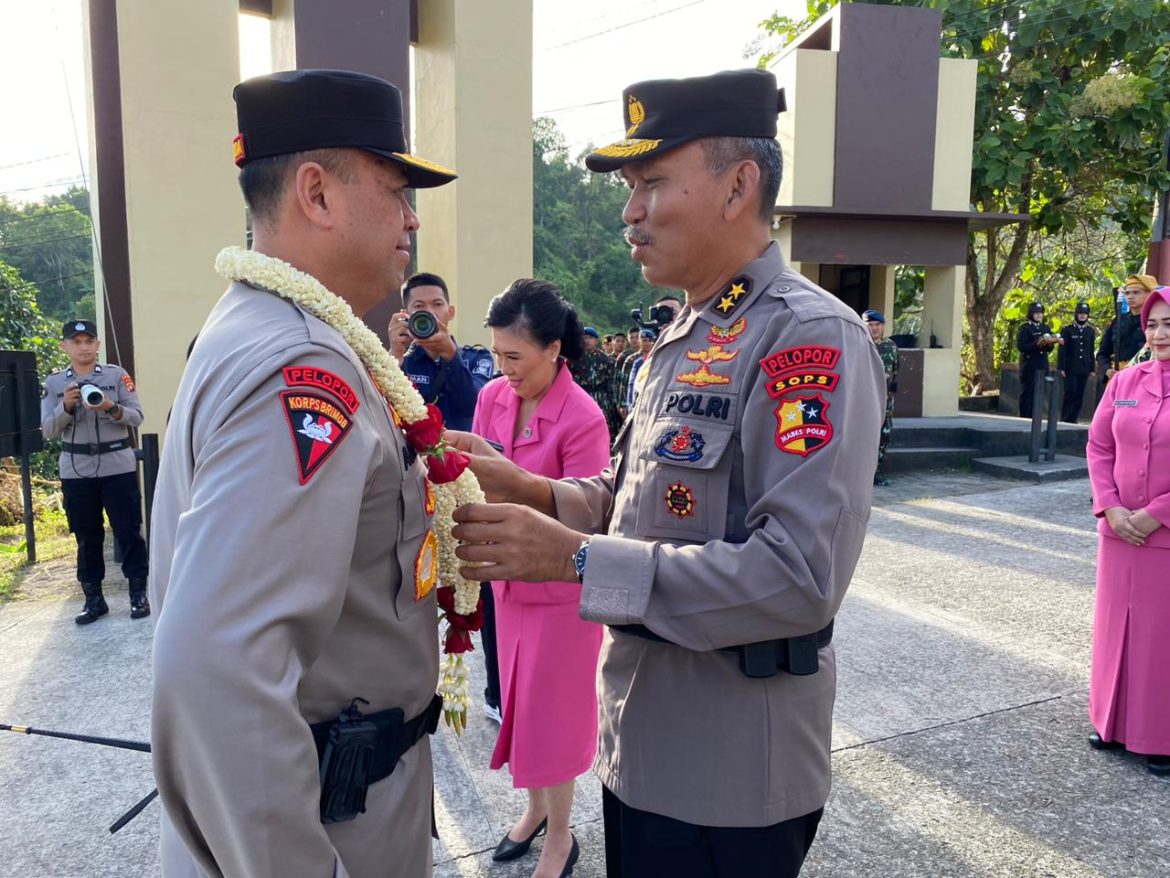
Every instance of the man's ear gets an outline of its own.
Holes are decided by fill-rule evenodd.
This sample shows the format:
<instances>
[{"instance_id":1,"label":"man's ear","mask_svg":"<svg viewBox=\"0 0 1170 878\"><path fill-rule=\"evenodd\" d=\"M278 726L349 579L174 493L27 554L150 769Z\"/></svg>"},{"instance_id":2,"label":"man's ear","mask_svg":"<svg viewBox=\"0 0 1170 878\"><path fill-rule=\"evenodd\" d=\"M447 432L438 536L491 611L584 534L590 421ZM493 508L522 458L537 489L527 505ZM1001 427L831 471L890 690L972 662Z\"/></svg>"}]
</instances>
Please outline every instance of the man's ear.
<instances>
[{"instance_id":1,"label":"man's ear","mask_svg":"<svg viewBox=\"0 0 1170 878\"><path fill-rule=\"evenodd\" d=\"M311 224L325 228L332 228L336 222L335 209L336 178L328 174L318 162L303 162L297 169L293 180L294 200L297 208Z\"/></svg>"},{"instance_id":2,"label":"man's ear","mask_svg":"<svg viewBox=\"0 0 1170 878\"><path fill-rule=\"evenodd\" d=\"M761 179L761 173L758 165L753 161L744 159L728 172L728 191L724 211L724 218L729 221L737 220L745 210L756 210L758 206L758 196Z\"/></svg>"},{"instance_id":3,"label":"man's ear","mask_svg":"<svg viewBox=\"0 0 1170 878\"><path fill-rule=\"evenodd\" d=\"M449 302L447 306L448 310L448 314L447 318L448 322L454 319L456 311L455 306Z\"/></svg>"}]
</instances>

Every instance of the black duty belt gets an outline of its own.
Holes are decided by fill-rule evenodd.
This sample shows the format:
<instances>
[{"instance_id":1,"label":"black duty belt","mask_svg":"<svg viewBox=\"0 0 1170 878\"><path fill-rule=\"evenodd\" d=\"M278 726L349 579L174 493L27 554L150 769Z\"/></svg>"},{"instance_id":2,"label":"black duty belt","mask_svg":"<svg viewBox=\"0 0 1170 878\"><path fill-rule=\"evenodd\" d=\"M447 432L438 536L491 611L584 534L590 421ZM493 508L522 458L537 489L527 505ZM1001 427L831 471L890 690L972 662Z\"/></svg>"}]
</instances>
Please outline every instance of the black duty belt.
<instances>
[{"instance_id":1,"label":"black duty belt","mask_svg":"<svg viewBox=\"0 0 1170 878\"><path fill-rule=\"evenodd\" d=\"M127 437L116 441L101 443L62 443L63 451L75 454L82 454L95 456L101 454L122 450L130 447L130 441Z\"/></svg>"},{"instance_id":2,"label":"black duty belt","mask_svg":"<svg viewBox=\"0 0 1170 878\"><path fill-rule=\"evenodd\" d=\"M352 819L365 810L366 789L371 785L391 775L403 755L427 735L436 731L443 704L442 698L436 694L425 711L407 722L401 707L365 715L357 708L358 699L335 720L310 724L319 759L321 787L321 818L326 824Z\"/></svg>"},{"instance_id":3,"label":"black duty belt","mask_svg":"<svg viewBox=\"0 0 1170 878\"><path fill-rule=\"evenodd\" d=\"M828 645L832 639L834 623L831 619L824 628L817 632L802 636L765 641L721 648L716 651L738 656L741 671L750 678L768 678L781 671L796 675L815 674L819 666L818 650ZM662 643L673 643L640 624L609 626L614 630Z\"/></svg>"}]
</instances>

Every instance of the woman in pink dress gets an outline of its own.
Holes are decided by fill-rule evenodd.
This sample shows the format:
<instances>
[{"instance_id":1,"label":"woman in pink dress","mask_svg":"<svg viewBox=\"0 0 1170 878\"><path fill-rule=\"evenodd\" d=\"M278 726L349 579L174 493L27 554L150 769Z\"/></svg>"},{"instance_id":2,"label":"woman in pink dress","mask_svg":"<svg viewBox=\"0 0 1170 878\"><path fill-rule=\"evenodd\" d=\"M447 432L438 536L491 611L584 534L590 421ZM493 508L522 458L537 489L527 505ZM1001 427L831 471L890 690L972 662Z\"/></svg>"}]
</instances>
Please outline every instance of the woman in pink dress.
<instances>
[{"instance_id":1,"label":"woman in pink dress","mask_svg":"<svg viewBox=\"0 0 1170 878\"><path fill-rule=\"evenodd\" d=\"M1089 710L1095 731L1088 740L1095 749L1123 748L1146 756L1151 773L1170 775L1170 590L1167 586L1170 559L1170 287L1159 287L1149 295L1140 313L1152 360L1125 368L1112 378L1092 420L1087 451L1096 514L1099 518L1099 548Z\"/></svg>"},{"instance_id":2,"label":"woman in pink dress","mask_svg":"<svg viewBox=\"0 0 1170 878\"><path fill-rule=\"evenodd\" d=\"M595 677L602 635L602 626L579 619L580 584L497 581L493 584L502 703L502 723L490 767L509 766L515 787L528 789L528 809L498 846L493 858L500 862L526 855L534 838L547 827L547 837L533 878L552 878L570 874L580 852L569 825L575 778L590 769L597 747L597 701ZM596 476L609 464L609 435L605 418L597 404L574 381L566 363L583 353L582 326L575 311L551 283L520 279L490 303L486 322L501 376L488 383L479 394L472 431L501 447L503 455L528 470L551 478Z\"/></svg>"}]
</instances>

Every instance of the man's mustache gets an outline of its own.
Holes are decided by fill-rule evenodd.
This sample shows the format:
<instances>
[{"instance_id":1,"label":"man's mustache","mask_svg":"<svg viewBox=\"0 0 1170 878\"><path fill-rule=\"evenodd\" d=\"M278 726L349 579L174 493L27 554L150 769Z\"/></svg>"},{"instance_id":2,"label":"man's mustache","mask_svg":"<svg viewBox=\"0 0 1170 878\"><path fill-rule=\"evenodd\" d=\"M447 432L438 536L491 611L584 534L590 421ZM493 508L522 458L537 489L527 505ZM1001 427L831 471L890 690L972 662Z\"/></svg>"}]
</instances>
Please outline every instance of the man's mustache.
<instances>
[{"instance_id":1,"label":"man's mustache","mask_svg":"<svg viewBox=\"0 0 1170 878\"><path fill-rule=\"evenodd\" d=\"M649 245L654 243L653 238L649 236L634 226L627 225L624 230L624 237L627 243L631 245Z\"/></svg>"}]
</instances>

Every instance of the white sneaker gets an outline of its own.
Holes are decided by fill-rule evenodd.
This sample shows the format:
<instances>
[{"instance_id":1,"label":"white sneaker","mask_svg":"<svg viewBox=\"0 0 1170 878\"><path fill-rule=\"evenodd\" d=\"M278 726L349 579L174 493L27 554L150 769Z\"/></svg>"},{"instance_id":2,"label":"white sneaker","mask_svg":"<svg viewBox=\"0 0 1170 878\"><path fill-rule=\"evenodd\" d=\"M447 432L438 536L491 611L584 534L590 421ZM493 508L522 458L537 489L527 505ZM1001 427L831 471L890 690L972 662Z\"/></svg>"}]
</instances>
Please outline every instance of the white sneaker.
<instances>
[{"instance_id":1,"label":"white sneaker","mask_svg":"<svg viewBox=\"0 0 1170 878\"><path fill-rule=\"evenodd\" d=\"M486 717L498 724L502 724L502 716L499 708L485 701L483 704L483 711Z\"/></svg>"}]
</instances>

